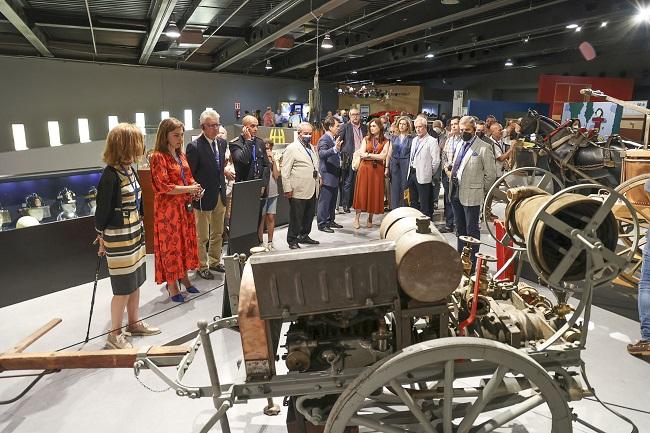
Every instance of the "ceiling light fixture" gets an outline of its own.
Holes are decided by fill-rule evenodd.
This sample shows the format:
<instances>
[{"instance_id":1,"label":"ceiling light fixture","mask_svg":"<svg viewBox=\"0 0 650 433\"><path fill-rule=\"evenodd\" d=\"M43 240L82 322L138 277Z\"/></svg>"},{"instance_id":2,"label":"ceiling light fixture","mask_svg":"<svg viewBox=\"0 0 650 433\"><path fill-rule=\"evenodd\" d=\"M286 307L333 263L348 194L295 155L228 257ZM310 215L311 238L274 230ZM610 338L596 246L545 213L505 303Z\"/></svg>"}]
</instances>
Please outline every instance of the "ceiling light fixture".
<instances>
[{"instance_id":1,"label":"ceiling light fixture","mask_svg":"<svg viewBox=\"0 0 650 433\"><path fill-rule=\"evenodd\" d=\"M578 27L578 24L573 23L565 26L567 27L565 28L570 29L574 29Z\"/></svg>"},{"instance_id":2,"label":"ceiling light fixture","mask_svg":"<svg viewBox=\"0 0 650 433\"><path fill-rule=\"evenodd\" d=\"M351 73L355 75L358 73L356 70L353 70Z\"/></svg>"},{"instance_id":3,"label":"ceiling light fixture","mask_svg":"<svg viewBox=\"0 0 650 433\"><path fill-rule=\"evenodd\" d=\"M606 27L608 23L607 21L602 21L600 27L602 28Z\"/></svg>"},{"instance_id":4,"label":"ceiling light fixture","mask_svg":"<svg viewBox=\"0 0 650 433\"><path fill-rule=\"evenodd\" d=\"M650 23L650 6L642 6L638 8L637 14L634 19L636 23Z\"/></svg>"},{"instance_id":5,"label":"ceiling light fixture","mask_svg":"<svg viewBox=\"0 0 650 433\"><path fill-rule=\"evenodd\" d=\"M396 79L396 82L400 82L403 80L399 79Z\"/></svg>"},{"instance_id":6,"label":"ceiling light fixture","mask_svg":"<svg viewBox=\"0 0 650 433\"><path fill-rule=\"evenodd\" d=\"M321 44L321 48L328 49L330 49L334 47L334 45L331 38L330 37L329 33L327 33L324 38Z\"/></svg>"},{"instance_id":7,"label":"ceiling light fixture","mask_svg":"<svg viewBox=\"0 0 650 433\"><path fill-rule=\"evenodd\" d=\"M514 65L513 61L511 59L507 59L505 63L503 64L507 67L510 67Z\"/></svg>"},{"instance_id":8,"label":"ceiling light fixture","mask_svg":"<svg viewBox=\"0 0 650 433\"><path fill-rule=\"evenodd\" d=\"M425 55L425 58L430 59L434 58L436 56L432 53L429 53Z\"/></svg>"},{"instance_id":9,"label":"ceiling light fixture","mask_svg":"<svg viewBox=\"0 0 650 433\"><path fill-rule=\"evenodd\" d=\"M575 32L579 32L583 29L581 28L583 27L579 26L575 28Z\"/></svg>"},{"instance_id":10,"label":"ceiling light fixture","mask_svg":"<svg viewBox=\"0 0 650 433\"><path fill-rule=\"evenodd\" d=\"M459 0L441 0L441 4L446 5L455 5L459 4Z\"/></svg>"},{"instance_id":11,"label":"ceiling light fixture","mask_svg":"<svg viewBox=\"0 0 650 433\"><path fill-rule=\"evenodd\" d=\"M174 19L173 15L164 30L164 34L168 37L172 39L176 39L180 37L181 33L179 29L174 20Z\"/></svg>"},{"instance_id":12,"label":"ceiling light fixture","mask_svg":"<svg viewBox=\"0 0 650 433\"><path fill-rule=\"evenodd\" d=\"M269 58L268 60L267 58L265 68L267 70L271 70L273 69L272 65Z\"/></svg>"},{"instance_id":13,"label":"ceiling light fixture","mask_svg":"<svg viewBox=\"0 0 650 433\"><path fill-rule=\"evenodd\" d=\"M528 43L530 39L530 36L526 35L528 36L524 37L523 41L524 43Z\"/></svg>"}]
</instances>

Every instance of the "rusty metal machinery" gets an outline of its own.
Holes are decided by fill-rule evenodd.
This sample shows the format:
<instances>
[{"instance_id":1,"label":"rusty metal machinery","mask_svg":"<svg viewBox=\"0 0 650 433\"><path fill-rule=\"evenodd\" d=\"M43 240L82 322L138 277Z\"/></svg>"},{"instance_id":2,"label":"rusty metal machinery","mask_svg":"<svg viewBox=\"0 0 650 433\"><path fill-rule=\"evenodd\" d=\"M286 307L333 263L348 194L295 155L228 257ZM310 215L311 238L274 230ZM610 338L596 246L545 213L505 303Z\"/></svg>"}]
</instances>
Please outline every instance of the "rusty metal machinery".
<instances>
[{"instance_id":1,"label":"rusty metal machinery","mask_svg":"<svg viewBox=\"0 0 650 433\"><path fill-rule=\"evenodd\" d=\"M269 398L291 395L293 409L312 424L324 426L325 433L342 433L347 426L363 426L377 431L396 432L417 424L426 432L492 431L541 405L548 409L548 432L561 433L573 431L568 402L590 394L579 379L580 353L586 341L592 287L614 277L628 258L616 255L617 231L612 225L612 205L618 198L615 192L602 200L586 197L575 188L552 194L537 187L503 191L508 204L508 231L521 241L540 277L554 289L554 300L527 284L497 281L489 270L490 256L479 254L476 274L465 273L460 254L451 247L425 216L411 209L399 208L386 215L380 229L382 240L357 245L252 255L243 267L238 292L238 316L200 324L200 333L179 367L176 378L171 379L143 356L138 362L137 369L150 368L181 396L213 398L217 410L202 432L220 421L222 431L229 432L226 412L232 405L256 398ZM244 383L221 384L209 333L239 325L247 377ZM205 350L211 386L189 387L181 381L201 344ZM573 290L583 289L581 303L574 309L566 302ZM279 374L278 362L283 361L289 373Z\"/></svg>"}]
</instances>

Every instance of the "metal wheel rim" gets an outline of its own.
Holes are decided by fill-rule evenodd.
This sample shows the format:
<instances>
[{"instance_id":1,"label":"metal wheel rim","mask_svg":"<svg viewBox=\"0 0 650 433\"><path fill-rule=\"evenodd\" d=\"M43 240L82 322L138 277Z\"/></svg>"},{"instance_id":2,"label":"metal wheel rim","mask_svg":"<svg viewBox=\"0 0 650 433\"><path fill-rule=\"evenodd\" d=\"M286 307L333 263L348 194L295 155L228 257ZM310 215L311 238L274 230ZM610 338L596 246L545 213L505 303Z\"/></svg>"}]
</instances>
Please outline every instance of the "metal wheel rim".
<instances>
[{"instance_id":1,"label":"metal wheel rim","mask_svg":"<svg viewBox=\"0 0 650 433\"><path fill-rule=\"evenodd\" d=\"M511 187L507 181L508 177L514 177L519 173L523 173L527 175L525 179L535 178L541 174L542 180L534 185L530 183L525 186L538 186L549 181L554 182L558 185L560 189L565 187L558 177L549 171L538 167L521 167L506 173L497 180L488 191L483 206L483 218L487 231L494 240L503 246L514 251L526 251L526 246L509 245L507 240L508 236L506 232L503 238L499 239L488 221L488 212L492 210L492 205L496 196L500 195L500 193L504 195L499 201L507 204L507 199L504 191L501 191L500 187L505 184L506 186Z\"/></svg>"},{"instance_id":2,"label":"metal wheel rim","mask_svg":"<svg viewBox=\"0 0 650 433\"><path fill-rule=\"evenodd\" d=\"M432 340L412 345L369 367L350 384L337 400L330 413L324 433L342 433L348 424L357 424L364 417L358 417L357 412L369 396L377 389L389 383L394 379L416 369L435 364L444 366L442 376L449 385L449 375L453 386L453 371L457 360L481 359L492 363L497 369L485 389L495 380L498 385L507 371L521 374L536 386L540 393L527 399L542 398L542 402L537 405L546 403L552 415L552 432L563 433L572 431L571 416L566 398L544 368L525 353L499 342L469 337L452 337ZM444 389L443 413L451 415L453 399L446 398L454 391L446 385ZM460 432L457 425L453 427L450 420L443 423L443 433ZM380 431L395 433L403 431L401 428L382 424ZM426 432L431 433L438 431L429 423L421 424ZM462 423L459 425L471 431L492 431L492 429L478 430ZM492 426L497 428L511 420L507 420L502 424Z\"/></svg>"}]
</instances>

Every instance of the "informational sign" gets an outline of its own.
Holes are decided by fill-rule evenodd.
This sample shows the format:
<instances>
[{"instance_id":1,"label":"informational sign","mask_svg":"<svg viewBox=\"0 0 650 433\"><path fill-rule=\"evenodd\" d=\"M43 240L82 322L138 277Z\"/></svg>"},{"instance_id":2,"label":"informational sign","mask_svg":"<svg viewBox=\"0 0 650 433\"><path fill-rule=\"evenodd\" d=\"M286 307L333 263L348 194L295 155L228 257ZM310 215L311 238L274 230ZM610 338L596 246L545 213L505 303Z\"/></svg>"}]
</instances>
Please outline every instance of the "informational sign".
<instances>
[{"instance_id":1,"label":"informational sign","mask_svg":"<svg viewBox=\"0 0 650 433\"><path fill-rule=\"evenodd\" d=\"M462 116L467 113L467 109L464 106L465 95L465 91L461 90L454 90L453 96L452 109L452 114L455 116ZM465 108L465 110L462 109Z\"/></svg>"},{"instance_id":2,"label":"informational sign","mask_svg":"<svg viewBox=\"0 0 650 433\"><path fill-rule=\"evenodd\" d=\"M607 102L580 102L576 103L565 103L562 115L562 122L572 118L580 120L581 127L597 131L600 136L606 138L613 134L618 134L622 116L623 108L615 103Z\"/></svg>"},{"instance_id":3,"label":"informational sign","mask_svg":"<svg viewBox=\"0 0 650 433\"><path fill-rule=\"evenodd\" d=\"M234 105L235 110L239 110L241 109L240 106L240 102L235 102Z\"/></svg>"},{"instance_id":4,"label":"informational sign","mask_svg":"<svg viewBox=\"0 0 650 433\"><path fill-rule=\"evenodd\" d=\"M366 118L369 116L370 112L370 105L365 104L361 104L359 107L359 110L361 118Z\"/></svg>"}]
</instances>

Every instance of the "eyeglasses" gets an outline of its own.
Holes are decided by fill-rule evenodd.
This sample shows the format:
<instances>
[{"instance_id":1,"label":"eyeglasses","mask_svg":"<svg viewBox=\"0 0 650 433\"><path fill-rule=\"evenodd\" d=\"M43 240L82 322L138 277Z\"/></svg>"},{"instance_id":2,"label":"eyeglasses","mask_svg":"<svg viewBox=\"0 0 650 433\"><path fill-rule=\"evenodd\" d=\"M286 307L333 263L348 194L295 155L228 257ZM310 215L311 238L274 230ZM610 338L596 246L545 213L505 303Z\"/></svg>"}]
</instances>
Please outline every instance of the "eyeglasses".
<instances>
[{"instance_id":1,"label":"eyeglasses","mask_svg":"<svg viewBox=\"0 0 650 433\"><path fill-rule=\"evenodd\" d=\"M218 123L214 124L210 124L206 123L202 125L207 128L213 128L215 129L220 127L221 125Z\"/></svg>"},{"instance_id":2,"label":"eyeglasses","mask_svg":"<svg viewBox=\"0 0 650 433\"><path fill-rule=\"evenodd\" d=\"M361 114L357 113L350 113L350 116L358 116Z\"/></svg>"}]
</instances>

